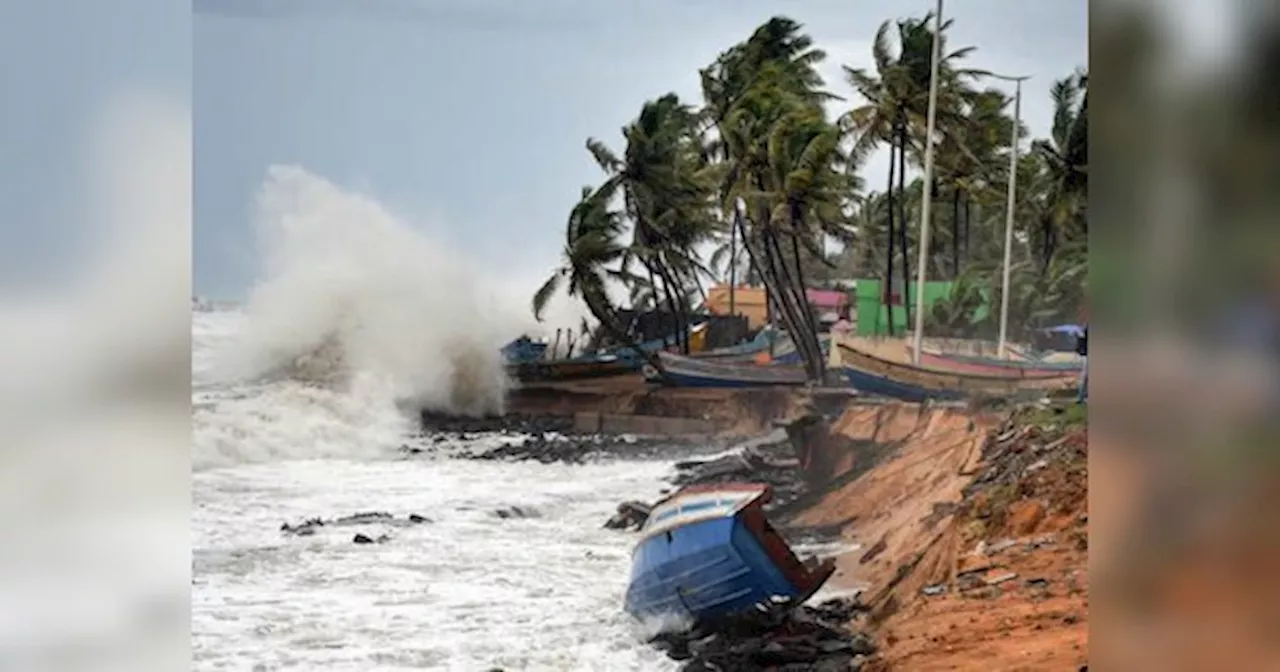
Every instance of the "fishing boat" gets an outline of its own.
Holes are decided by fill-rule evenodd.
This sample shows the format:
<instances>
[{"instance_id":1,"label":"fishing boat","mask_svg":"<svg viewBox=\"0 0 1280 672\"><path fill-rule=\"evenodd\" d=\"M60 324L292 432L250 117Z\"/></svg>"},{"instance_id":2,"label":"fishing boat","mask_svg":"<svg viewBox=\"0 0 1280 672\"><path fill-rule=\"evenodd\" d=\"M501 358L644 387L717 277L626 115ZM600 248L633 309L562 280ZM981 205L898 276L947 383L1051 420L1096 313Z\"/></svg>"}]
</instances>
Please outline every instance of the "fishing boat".
<instances>
[{"instance_id":1,"label":"fishing boat","mask_svg":"<svg viewBox=\"0 0 1280 672\"><path fill-rule=\"evenodd\" d=\"M656 504L640 533L641 537L633 551L631 575L625 598L625 611L638 619L672 618L694 623L747 610L778 598L788 598L795 606L812 596L835 571L833 559L801 561L768 522L762 508L773 495L768 484L706 484L684 488Z\"/></svg>"},{"instance_id":2,"label":"fishing boat","mask_svg":"<svg viewBox=\"0 0 1280 672\"><path fill-rule=\"evenodd\" d=\"M855 389L865 394L882 396L916 402L928 399L945 400L959 400L976 394L1015 398L1041 396L1076 385L1076 377L1067 375L1038 378L984 375L935 369L892 361L862 351L840 341L836 345L837 351L835 355L842 374Z\"/></svg>"},{"instance_id":3,"label":"fishing boat","mask_svg":"<svg viewBox=\"0 0 1280 672\"><path fill-rule=\"evenodd\" d=\"M507 372L510 377L523 383L558 382L606 377L634 373L638 367L636 362L613 355L604 355L585 358L530 361L507 364Z\"/></svg>"},{"instance_id":4,"label":"fishing boat","mask_svg":"<svg viewBox=\"0 0 1280 672\"><path fill-rule=\"evenodd\" d=\"M690 356L697 359L706 360L713 360L722 362L733 361L751 361L758 353L768 350L774 339L774 332L762 328L752 340L735 345L698 352Z\"/></svg>"},{"instance_id":5,"label":"fishing boat","mask_svg":"<svg viewBox=\"0 0 1280 672\"><path fill-rule=\"evenodd\" d=\"M1078 373L1080 368L1079 363L1065 362L1040 362L1020 360L1010 360L943 353L922 348L920 362L923 367L966 373L999 377L1034 378L1059 377Z\"/></svg>"},{"instance_id":6,"label":"fishing boat","mask_svg":"<svg viewBox=\"0 0 1280 672\"><path fill-rule=\"evenodd\" d=\"M807 383L807 376L803 367L787 365L764 365L710 361L663 352L659 352L657 356L662 369L656 370L651 367L645 367L644 372L647 380L677 387L697 387L718 388L772 386L798 386Z\"/></svg>"}]
</instances>

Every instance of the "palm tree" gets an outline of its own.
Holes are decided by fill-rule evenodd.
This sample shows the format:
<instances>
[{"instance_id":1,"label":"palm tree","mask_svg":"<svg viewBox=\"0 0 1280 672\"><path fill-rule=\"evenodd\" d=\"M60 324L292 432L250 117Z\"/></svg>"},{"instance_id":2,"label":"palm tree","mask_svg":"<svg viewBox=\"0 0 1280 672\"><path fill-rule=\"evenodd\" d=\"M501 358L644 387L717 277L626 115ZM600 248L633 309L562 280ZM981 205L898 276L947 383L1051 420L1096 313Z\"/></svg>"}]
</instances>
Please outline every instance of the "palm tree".
<instances>
[{"instance_id":1,"label":"palm tree","mask_svg":"<svg viewBox=\"0 0 1280 672\"><path fill-rule=\"evenodd\" d=\"M633 241L622 260L624 268L637 260L646 271L648 284L647 293L656 301L660 294L675 321L677 344L688 353L685 314L689 310L685 297L690 289L700 289L699 277L711 274L698 259L694 247L714 234L715 224L711 217L709 184L694 112L674 94L668 94L656 100L645 103L637 119L622 130L626 145L620 157L596 139L588 139L587 147L598 164L610 177L600 189L606 196L621 193L626 215L633 225Z\"/></svg>"},{"instance_id":2,"label":"palm tree","mask_svg":"<svg viewBox=\"0 0 1280 672\"><path fill-rule=\"evenodd\" d=\"M1064 236L1087 237L1087 219L1085 212L1087 200L1088 128L1087 103L1087 72L1080 71L1055 83L1051 90L1055 108L1052 136L1049 140L1038 140L1033 143L1033 152L1042 158L1047 175L1046 208L1041 220L1039 257L1042 272L1047 272L1059 242Z\"/></svg>"},{"instance_id":3,"label":"palm tree","mask_svg":"<svg viewBox=\"0 0 1280 672\"><path fill-rule=\"evenodd\" d=\"M563 265L556 269L533 296L532 307L535 318L541 321L544 310L553 295L565 284L569 295L581 298L601 327L616 342L630 347L656 364L656 357L643 351L618 319L617 313L608 296L607 287L610 280L628 282L632 278L621 264L627 250L618 241L625 228L620 213L609 209L609 193L584 186L579 201L571 211L566 228L566 242L562 255Z\"/></svg>"},{"instance_id":4,"label":"palm tree","mask_svg":"<svg viewBox=\"0 0 1280 672\"><path fill-rule=\"evenodd\" d=\"M839 151L839 129L826 120L822 104L834 96L821 90L822 80L815 67L825 56L790 18L775 17L758 28L748 40L728 50L701 73L706 104L702 118L715 135L704 154L717 160L717 197L724 221L731 221L777 312L796 344L812 381L825 379L825 362L818 345L816 325L805 293L803 252L823 256L818 242L825 231L843 231L848 187L852 182L841 169L846 162Z\"/></svg>"},{"instance_id":5,"label":"palm tree","mask_svg":"<svg viewBox=\"0 0 1280 672\"><path fill-rule=\"evenodd\" d=\"M933 31L930 27L932 13L921 18L900 19L896 22L898 47L896 55L888 37L894 22L886 21L878 29L872 48L876 73L844 66L847 81L867 102L842 117L842 125L854 135L852 156L859 160L885 142L890 146L890 154L886 208L890 214L888 220L884 299L888 303L894 268L892 249L897 242L902 263L903 305L910 322L910 266L906 232L905 175L907 154L923 147L931 76ZM975 49L969 46L947 54L944 43L938 71L937 130L944 139L964 124L963 110L970 94L964 80L983 74L980 70L959 69L953 64L969 55ZM945 32L953 22L945 21L939 32L945 44ZM897 199L893 196L895 185L898 192Z\"/></svg>"}]
</instances>

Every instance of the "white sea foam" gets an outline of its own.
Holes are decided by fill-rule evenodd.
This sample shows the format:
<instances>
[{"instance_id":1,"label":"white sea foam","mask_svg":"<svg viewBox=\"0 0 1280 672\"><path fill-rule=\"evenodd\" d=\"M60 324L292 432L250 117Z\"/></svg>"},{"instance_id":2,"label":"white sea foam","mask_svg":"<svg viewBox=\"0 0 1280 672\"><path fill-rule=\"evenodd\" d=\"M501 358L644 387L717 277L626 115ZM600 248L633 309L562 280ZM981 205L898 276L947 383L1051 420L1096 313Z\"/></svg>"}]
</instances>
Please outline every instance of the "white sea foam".
<instances>
[{"instance_id":1,"label":"white sea foam","mask_svg":"<svg viewBox=\"0 0 1280 672\"><path fill-rule=\"evenodd\" d=\"M262 274L242 312L196 313L193 318L195 403L193 460L196 468L304 457L373 457L393 451L416 426L416 411L429 409L476 415L501 412L507 383L499 349L518 334L554 328L555 321L540 325L531 318L527 295L513 296L509 284L476 272L477 265L407 224L370 197L343 189L294 165L272 167L256 203ZM558 320L577 320L573 302L562 297L555 307Z\"/></svg>"},{"instance_id":2,"label":"white sea foam","mask_svg":"<svg viewBox=\"0 0 1280 672\"><path fill-rule=\"evenodd\" d=\"M620 499L653 497L671 467L659 462L565 465L437 459L399 460L400 444L436 445L415 437L417 406L478 413L500 409L505 385L498 350L505 341L534 326L528 318L528 297L503 292L506 282L478 277L453 254L407 226L369 197L347 192L298 168L273 168L258 202L264 276L242 311L197 312L192 321L193 538L192 641L195 669L379 669L666 670L676 666L651 647L620 609L634 537L601 529ZM434 523L385 530L393 538L383 545L353 545L351 528L326 527L312 537L285 537L280 523L370 510L426 515ZM510 506L532 507L539 517L502 519L493 510ZM483 436L449 450L489 447L507 438Z\"/></svg>"}]
</instances>

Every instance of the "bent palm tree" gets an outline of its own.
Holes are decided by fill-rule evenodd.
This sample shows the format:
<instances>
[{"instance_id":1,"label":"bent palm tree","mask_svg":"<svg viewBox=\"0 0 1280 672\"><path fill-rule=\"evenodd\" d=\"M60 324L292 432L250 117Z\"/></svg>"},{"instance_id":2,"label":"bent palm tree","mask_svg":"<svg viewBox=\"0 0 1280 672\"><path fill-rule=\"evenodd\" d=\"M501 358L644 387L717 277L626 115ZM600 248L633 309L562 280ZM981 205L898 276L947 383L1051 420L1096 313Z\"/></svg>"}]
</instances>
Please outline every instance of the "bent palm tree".
<instances>
[{"instance_id":1,"label":"bent palm tree","mask_svg":"<svg viewBox=\"0 0 1280 672\"><path fill-rule=\"evenodd\" d=\"M629 278L625 269L611 266L620 263L627 250L617 241L624 229L619 213L608 208L608 194L584 186L579 203L572 210L566 226L566 243L562 254L563 262L533 295L532 306L535 318L541 321L543 313L552 296L564 285L568 295L581 298L591 314L612 339L633 349L657 365L656 355L641 350L636 341L620 323L615 309L608 297L607 284L610 279L624 281Z\"/></svg>"}]
</instances>

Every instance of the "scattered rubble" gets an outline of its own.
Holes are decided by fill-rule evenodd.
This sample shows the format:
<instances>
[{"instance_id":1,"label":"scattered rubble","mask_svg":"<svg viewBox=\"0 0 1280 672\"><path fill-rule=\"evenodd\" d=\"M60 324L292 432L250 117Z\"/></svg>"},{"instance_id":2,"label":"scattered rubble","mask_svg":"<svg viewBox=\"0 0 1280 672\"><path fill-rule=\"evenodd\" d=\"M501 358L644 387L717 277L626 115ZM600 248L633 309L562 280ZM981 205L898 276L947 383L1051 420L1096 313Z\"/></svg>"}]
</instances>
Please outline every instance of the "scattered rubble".
<instances>
[{"instance_id":1,"label":"scattered rubble","mask_svg":"<svg viewBox=\"0 0 1280 672\"><path fill-rule=\"evenodd\" d=\"M385 526L402 527L431 523L431 519L415 514L410 514L405 518L397 518L388 512L364 512L329 520L324 520L320 518L312 518L296 524L283 523L280 528L280 532L297 536L310 536L316 533L317 528L376 524ZM357 541L355 543L366 543Z\"/></svg>"},{"instance_id":2,"label":"scattered rubble","mask_svg":"<svg viewBox=\"0 0 1280 672\"><path fill-rule=\"evenodd\" d=\"M745 446L737 453L710 460L689 460L675 464L677 474L671 481L678 487L715 483L742 482L765 483L773 487L773 500L764 507L767 512L786 507L808 492L806 484L798 469L791 446L783 436L776 441Z\"/></svg>"},{"instance_id":3,"label":"scattered rubble","mask_svg":"<svg viewBox=\"0 0 1280 672\"><path fill-rule=\"evenodd\" d=\"M837 600L826 601L814 607L779 604L740 614L702 625L690 631L662 634L650 641L673 659L683 662L682 671L695 672L729 670L745 672L772 670L816 671L857 670L866 656L876 651L868 635L853 632L848 623L864 607L855 600Z\"/></svg>"}]
</instances>

